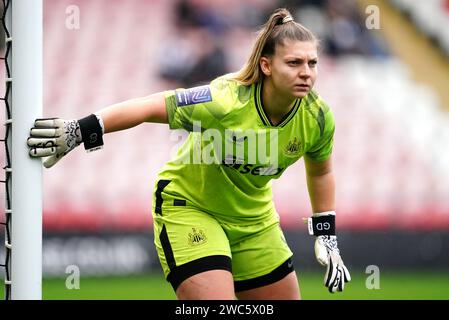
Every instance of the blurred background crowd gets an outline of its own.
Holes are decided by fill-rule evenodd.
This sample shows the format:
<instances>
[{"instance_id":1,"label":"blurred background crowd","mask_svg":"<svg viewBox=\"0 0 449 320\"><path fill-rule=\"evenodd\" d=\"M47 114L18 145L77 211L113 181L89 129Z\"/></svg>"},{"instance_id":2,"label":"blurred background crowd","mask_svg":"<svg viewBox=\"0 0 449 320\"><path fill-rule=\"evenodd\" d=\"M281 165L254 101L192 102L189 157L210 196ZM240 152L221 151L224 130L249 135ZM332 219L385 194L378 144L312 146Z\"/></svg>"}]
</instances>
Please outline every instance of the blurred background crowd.
<instances>
[{"instance_id":1,"label":"blurred background crowd","mask_svg":"<svg viewBox=\"0 0 449 320\"><path fill-rule=\"evenodd\" d=\"M209 81L215 77L239 69L250 48L252 35L263 24L274 9L280 7L286 7L290 9L295 19L310 28L321 41L323 53L332 57L337 57L350 54L373 56L381 57L387 54L387 49L380 39L375 36L364 27L364 19L354 1L341 0L337 1L276 1L262 0L242 2L236 1L183 0L175 2L173 9L173 32L167 42L162 45L162 53L159 61L161 78L183 86L189 86ZM177 50L171 51L170 47L173 43L177 43Z\"/></svg>"},{"instance_id":2,"label":"blurred background crowd","mask_svg":"<svg viewBox=\"0 0 449 320\"><path fill-rule=\"evenodd\" d=\"M321 41L319 71L316 89L332 108L336 119L334 158L337 183L337 223L345 252L355 258L347 263L360 267L371 262L360 246L369 245L372 259L399 266L408 264L446 266L449 262L448 244L449 218L449 99L447 90L449 82L449 0L414 1L400 0L355 1L347 0L168 0L44 0L44 115L68 118L80 118L115 102L160 91L203 84L220 75L238 70L247 59L258 29L276 7L288 7L296 20L311 29ZM76 239L68 244L54 235L88 233L96 236L107 233L116 235L146 233L151 229L151 205L153 188L157 172L175 151L181 137L169 131L165 125L146 124L130 130L105 136L105 149L88 155L80 147L51 170L44 170L44 232L48 237L44 260L47 272L59 273L66 260L57 255L72 248L96 247ZM300 160L273 184L276 205L289 238L302 237L307 231L301 219L311 214L305 180L303 164ZM127 246L126 252L134 252L135 264L143 268L142 255L152 250L151 241L136 239L140 247ZM370 29L366 19L377 19L379 27ZM416 251L399 249L411 243L416 244ZM116 242L108 241L97 246L102 249ZM111 267L113 254L105 258ZM378 11L366 10L370 4ZM307 250L294 245L295 251Z\"/></svg>"}]
</instances>

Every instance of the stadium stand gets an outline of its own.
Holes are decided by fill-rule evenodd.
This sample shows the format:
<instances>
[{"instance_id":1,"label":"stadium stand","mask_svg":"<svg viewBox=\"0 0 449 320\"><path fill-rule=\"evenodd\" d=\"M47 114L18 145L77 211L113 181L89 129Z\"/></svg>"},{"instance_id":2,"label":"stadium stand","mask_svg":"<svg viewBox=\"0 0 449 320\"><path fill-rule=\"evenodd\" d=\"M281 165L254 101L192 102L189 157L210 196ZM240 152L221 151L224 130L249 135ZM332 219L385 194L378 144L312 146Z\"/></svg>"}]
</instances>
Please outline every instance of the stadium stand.
<instances>
[{"instance_id":1,"label":"stadium stand","mask_svg":"<svg viewBox=\"0 0 449 320\"><path fill-rule=\"evenodd\" d=\"M434 39L438 45L440 45L447 55L449 56L449 1L445 0L416 1L398 0L392 0L391 2L396 6L409 15L415 25L417 26L430 37Z\"/></svg>"}]
</instances>

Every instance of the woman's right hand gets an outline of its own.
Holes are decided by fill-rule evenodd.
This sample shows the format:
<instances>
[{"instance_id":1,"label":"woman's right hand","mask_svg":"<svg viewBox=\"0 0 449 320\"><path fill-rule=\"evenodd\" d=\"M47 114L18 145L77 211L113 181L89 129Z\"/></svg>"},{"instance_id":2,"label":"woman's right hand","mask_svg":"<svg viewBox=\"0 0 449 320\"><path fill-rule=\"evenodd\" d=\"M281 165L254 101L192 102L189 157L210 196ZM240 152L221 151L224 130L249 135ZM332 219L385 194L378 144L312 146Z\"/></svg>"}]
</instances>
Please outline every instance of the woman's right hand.
<instances>
[{"instance_id":1,"label":"woman's right hand","mask_svg":"<svg viewBox=\"0 0 449 320\"><path fill-rule=\"evenodd\" d=\"M29 138L27 139L27 143L29 150L29 154L31 157L44 158L43 166L49 168L56 164L60 159L66 155L76 147L82 143L82 138L79 123L77 120L67 120L56 118L45 118L43 119L36 119L34 125L31 129Z\"/></svg>"}]
</instances>

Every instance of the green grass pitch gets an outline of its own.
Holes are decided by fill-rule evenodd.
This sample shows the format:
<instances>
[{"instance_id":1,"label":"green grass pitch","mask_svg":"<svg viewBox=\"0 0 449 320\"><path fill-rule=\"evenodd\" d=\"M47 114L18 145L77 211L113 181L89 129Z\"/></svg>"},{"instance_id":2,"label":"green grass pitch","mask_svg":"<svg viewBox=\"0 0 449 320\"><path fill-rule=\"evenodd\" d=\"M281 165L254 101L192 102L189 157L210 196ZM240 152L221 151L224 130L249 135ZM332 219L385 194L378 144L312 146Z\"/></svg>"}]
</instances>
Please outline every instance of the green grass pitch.
<instances>
[{"instance_id":1,"label":"green grass pitch","mask_svg":"<svg viewBox=\"0 0 449 320\"><path fill-rule=\"evenodd\" d=\"M429 299L434 300L449 299L449 270L445 271L431 271L427 272L407 271L385 271L380 273L380 289L367 289L366 282L369 275L362 272L352 272L352 281L348 284L343 293L329 294L322 283L324 274L312 272L298 272L302 298L306 300L338 299L351 300L365 300L376 299L389 300L393 299L404 300L424 300ZM43 299L50 300L89 300L93 299L100 300L106 299L111 300L119 299L124 300L161 300L176 299L170 286L163 278L162 273L155 273L136 276L120 277L105 277L89 278L81 276L79 289L66 289L66 278L43 279ZM1 286L0 293L3 297L3 286Z\"/></svg>"}]
</instances>

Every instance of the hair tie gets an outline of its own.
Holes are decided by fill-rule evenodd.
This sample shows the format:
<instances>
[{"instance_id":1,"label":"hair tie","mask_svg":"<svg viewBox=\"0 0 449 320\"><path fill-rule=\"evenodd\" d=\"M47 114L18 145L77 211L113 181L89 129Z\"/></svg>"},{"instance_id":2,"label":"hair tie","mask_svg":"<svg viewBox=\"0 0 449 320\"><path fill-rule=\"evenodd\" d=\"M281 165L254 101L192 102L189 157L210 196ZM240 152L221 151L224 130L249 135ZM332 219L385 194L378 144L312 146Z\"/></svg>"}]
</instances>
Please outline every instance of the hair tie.
<instances>
[{"instance_id":1,"label":"hair tie","mask_svg":"<svg viewBox=\"0 0 449 320\"><path fill-rule=\"evenodd\" d=\"M293 17L290 15L285 16L282 20L282 24L286 24L286 23L294 21Z\"/></svg>"}]
</instances>

